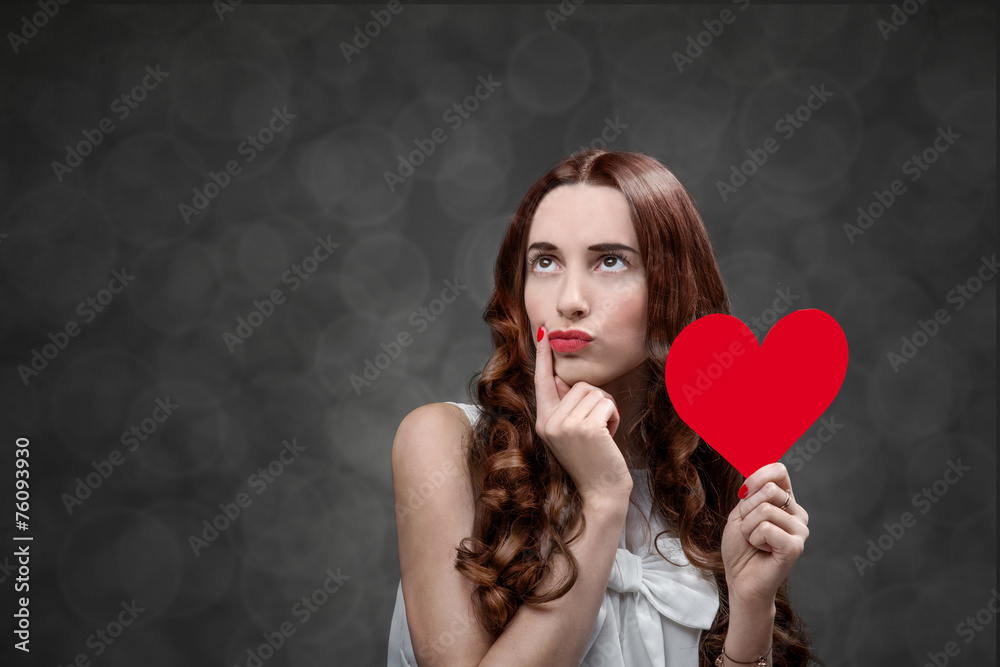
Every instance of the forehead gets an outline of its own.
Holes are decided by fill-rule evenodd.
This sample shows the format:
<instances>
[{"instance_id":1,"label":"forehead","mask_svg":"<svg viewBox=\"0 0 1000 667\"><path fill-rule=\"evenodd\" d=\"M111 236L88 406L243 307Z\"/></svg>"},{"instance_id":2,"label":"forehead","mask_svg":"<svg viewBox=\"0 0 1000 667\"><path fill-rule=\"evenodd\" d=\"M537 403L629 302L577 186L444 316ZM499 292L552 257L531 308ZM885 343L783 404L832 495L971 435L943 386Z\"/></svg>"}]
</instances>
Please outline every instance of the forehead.
<instances>
[{"instance_id":1,"label":"forehead","mask_svg":"<svg viewBox=\"0 0 1000 667\"><path fill-rule=\"evenodd\" d=\"M574 184L559 186L547 193L538 205L529 230L528 245L537 241L547 241L560 245L578 242L582 245L603 241L621 241L636 247L637 237L632 224L628 203L624 195L613 187Z\"/></svg>"}]
</instances>

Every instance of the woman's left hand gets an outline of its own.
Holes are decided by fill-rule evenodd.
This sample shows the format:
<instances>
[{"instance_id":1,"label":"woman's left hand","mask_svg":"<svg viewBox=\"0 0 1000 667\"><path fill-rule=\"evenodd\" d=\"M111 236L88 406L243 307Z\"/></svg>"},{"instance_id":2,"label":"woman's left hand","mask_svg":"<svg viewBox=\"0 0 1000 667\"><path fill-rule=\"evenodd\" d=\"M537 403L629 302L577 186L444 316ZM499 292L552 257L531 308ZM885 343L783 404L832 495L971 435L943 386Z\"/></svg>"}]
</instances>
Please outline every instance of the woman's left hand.
<instances>
[{"instance_id":1,"label":"woman's left hand","mask_svg":"<svg viewBox=\"0 0 1000 667\"><path fill-rule=\"evenodd\" d=\"M783 463L777 462L760 468L746 479L747 494L731 512L722 537L721 553L724 563L731 608L735 605L751 608L767 609L773 605L777 591L804 550L804 543L808 536L808 514L795 500L787 470Z\"/></svg>"}]
</instances>

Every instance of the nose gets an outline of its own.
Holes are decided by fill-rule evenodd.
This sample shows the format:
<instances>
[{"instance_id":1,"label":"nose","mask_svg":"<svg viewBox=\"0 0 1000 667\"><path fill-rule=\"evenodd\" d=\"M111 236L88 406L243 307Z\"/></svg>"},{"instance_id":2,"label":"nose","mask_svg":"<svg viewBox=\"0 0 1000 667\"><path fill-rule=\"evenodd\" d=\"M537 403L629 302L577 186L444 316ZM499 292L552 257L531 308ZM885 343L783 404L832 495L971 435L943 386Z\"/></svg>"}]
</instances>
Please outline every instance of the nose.
<instances>
[{"instance_id":1,"label":"nose","mask_svg":"<svg viewBox=\"0 0 1000 667\"><path fill-rule=\"evenodd\" d=\"M567 270L559 292L557 307L560 316L567 320L575 320L586 316L589 312L589 304L584 294L584 278L573 271Z\"/></svg>"}]
</instances>

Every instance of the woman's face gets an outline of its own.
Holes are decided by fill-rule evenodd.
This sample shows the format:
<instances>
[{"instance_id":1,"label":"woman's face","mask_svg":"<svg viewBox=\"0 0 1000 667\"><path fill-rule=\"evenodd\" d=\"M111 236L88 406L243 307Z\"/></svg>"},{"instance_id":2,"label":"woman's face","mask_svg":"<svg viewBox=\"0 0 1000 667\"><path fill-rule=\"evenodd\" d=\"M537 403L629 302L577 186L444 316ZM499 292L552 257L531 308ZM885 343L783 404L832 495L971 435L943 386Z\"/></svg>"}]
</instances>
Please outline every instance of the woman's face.
<instances>
[{"instance_id":1,"label":"woman's face","mask_svg":"<svg viewBox=\"0 0 1000 667\"><path fill-rule=\"evenodd\" d=\"M552 345L555 373L569 385L582 380L610 391L619 387L609 385L640 365L646 358L645 345L647 286L637 238L624 195L612 187L574 184L559 186L547 193L539 204L529 229L527 249L524 300L533 335L541 325L549 332ZM551 336L567 330L579 330L593 339L579 350Z\"/></svg>"}]
</instances>

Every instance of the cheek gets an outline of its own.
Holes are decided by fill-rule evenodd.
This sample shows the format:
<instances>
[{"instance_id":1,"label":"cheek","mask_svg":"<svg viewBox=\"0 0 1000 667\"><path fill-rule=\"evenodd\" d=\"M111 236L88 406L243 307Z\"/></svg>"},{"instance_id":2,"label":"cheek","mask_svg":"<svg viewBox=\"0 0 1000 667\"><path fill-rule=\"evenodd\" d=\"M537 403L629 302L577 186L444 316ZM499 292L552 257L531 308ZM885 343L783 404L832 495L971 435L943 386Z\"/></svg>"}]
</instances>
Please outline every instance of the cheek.
<instances>
[{"instance_id":1,"label":"cheek","mask_svg":"<svg viewBox=\"0 0 1000 667\"><path fill-rule=\"evenodd\" d=\"M615 319L623 324L628 323L630 329L638 329L641 336L645 332L646 308L646 303L645 294L640 291L634 291L628 294L622 294L615 304L614 310L615 314Z\"/></svg>"},{"instance_id":2,"label":"cheek","mask_svg":"<svg viewBox=\"0 0 1000 667\"><path fill-rule=\"evenodd\" d=\"M524 293L524 304L525 310L530 319L534 320L536 317L537 304L538 298L534 290L526 287Z\"/></svg>"}]
</instances>

